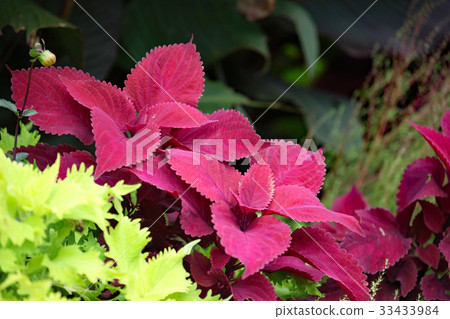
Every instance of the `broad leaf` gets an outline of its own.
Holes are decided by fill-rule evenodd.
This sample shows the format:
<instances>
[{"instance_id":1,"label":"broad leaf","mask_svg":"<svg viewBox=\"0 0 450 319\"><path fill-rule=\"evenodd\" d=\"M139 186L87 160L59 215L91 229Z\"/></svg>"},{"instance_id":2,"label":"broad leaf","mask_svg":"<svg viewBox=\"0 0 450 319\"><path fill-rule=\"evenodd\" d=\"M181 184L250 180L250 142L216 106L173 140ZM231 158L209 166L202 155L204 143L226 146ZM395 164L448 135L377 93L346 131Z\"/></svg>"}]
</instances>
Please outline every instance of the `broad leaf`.
<instances>
[{"instance_id":1,"label":"broad leaf","mask_svg":"<svg viewBox=\"0 0 450 319\"><path fill-rule=\"evenodd\" d=\"M274 191L274 184L271 170L269 166L253 165L247 171L239 183L238 194L237 198L241 207L245 207L251 211L260 211L266 209L270 202L271 202Z\"/></svg>"},{"instance_id":2,"label":"broad leaf","mask_svg":"<svg viewBox=\"0 0 450 319\"><path fill-rule=\"evenodd\" d=\"M259 273L257 273L245 279L239 279L234 282L231 286L234 300L243 301L243 300L266 301L270 301L277 300L277 297L275 293L275 290L271 282L263 275Z\"/></svg>"},{"instance_id":3,"label":"broad leaf","mask_svg":"<svg viewBox=\"0 0 450 319\"><path fill-rule=\"evenodd\" d=\"M28 153L27 161L32 164L36 162L36 166L41 170L44 170L47 166L51 166L55 163L58 153L62 155L76 151L76 148L70 145L62 144L55 146L51 146L47 144L39 143L33 146L23 146L18 148L18 152L24 152Z\"/></svg>"},{"instance_id":4,"label":"broad leaf","mask_svg":"<svg viewBox=\"0 0 450 319\"><path fill-rule=\"evenodd\" d=\"M89 109L75 101L66 88L59 76L72 80L89 80L93 79L89 75L77 70L68 68L39 68L33 69L26 109L32 108L39 113L30 117L34 124L40 127L40 129L48 133L57 135L66 134L74 135L85 144L91 144L93 140ZM29 70L12 71L12 97L17 105L22 105L27 87Z\"/></svg>"},{"instance_id":5,"label":"broad leaf","mask_svg":"<svg viewBox=\"0 0 450 319\"><path fill-rule=\"evenodd\" d=\"M238 159L252 155L251 149L259 142L260 138L255 132L248 119L244 118L242 114L234 110L220 110L210 114L206 115L209 120L215 122L207 124L195 129L178 129L173 132L173 137L193 151L211 155L220 161L234 161Z\"/></svg>"},{"instance_id":6,"label":"broad leaf","mask_svg":"<svg viewBox=\"0 0 450 319\"><path fill-rule=\"evenodd\" d=\"M211 202L193 189L189 189L184 194L180 195L182 201L182 205L180 219L180 223L182 228L185 232L187 234L194 237L199 237L211 234L214 230L211 221L211 211L210 206Z\"/></svg>"},{"instance_id":7,"label":"broad leaf","mask_svg":"<svg viewBox=\"0 0 450 319\"><path fill-rule=\"evenodd\" d=\"M38 130L32 131L33 123L31 122L27 124L20 122L20 132L17 138L17 147L19 148L22 146L31 146L35 145L39 141L40 137ZM0 129L0 148L5 152L12 151L14 147L15 136L8 134L7 127Z\"/></svg>"},{"instance_id":8,"label":"broad leaf","mask_svg":"<svg viewBox=\"0 0 450 319\"><path fill-rule=\"evenodd\" d=\"M409 292L413 290L416 285L418 274L418 270L416 265L413 259L409 257L405 257L407 258L402 259L399 263L388 269L388 270L386 275L390 282L400 281L400 288L401 296L406 297Z\"/></svg>"},{"instance_id":9,"label":"broad leaf","mask_svg":"<svg viewBox=\"0 0 450 319\"><path fill-rule=\"evenodd\" d=\"M69 153L65 153L61 156L60 167L58 178L63 179L67 176L67 171L72 169L74 164L78 168L80 167L81 163L85 163L85 167L95 166L95 157L90 153L86 151L76 151Z\"/></svg>"},{"instance_id":10,"label":"broad leaf","mask_svg":"<svg viewBox=\"0 0 450 319\"><path fill-rule=\"evenodd\" d=\"M438 267L439 262L440 258L440 252L437 246L433 244L430 244L423 248L419 246L417 247L416 248L416 252L419 258L425 263L435 269L439 268Z\"/></svg>"},{"instance_id":11,"label":"broad leaf","mask_svg":"<svg viewBox=\"0 0 450 319\"><path fill-rule=\"evenodd\" d=\"M447 195L442 189L442 185L444 181L445 171L438 159L429 157L417 160L408 166L404 172L397 196L397 200L398 210L400 211L404 210L407 206L416 201L424 198L430 196L446 197Z\"/></svg>"},{"instance_id":12,"label":"broad leaf","mask_svg":"<svg viewBox=\"0 0 450 319\"><path fill-rule=\"evenodd\" d=\"M68 91L77 102L89 109L99 108L111 117L120 128L122 132L127 130L126 124L134 122L136 117L136 113L133 104L126 96L121 89L106 82L101 82L97 80L72 81L63 77L59 77L67 88Z\"/></svg>"},{"instance_id":13,"label":"broad leaf","mask_svg":"<svg viewBox=\"0 0 450 319\"><path fill-rule=\"evenodd\" d=\"M186 104L177 102L169 101L170 102L159 103L155 105L145 107L140 112L138 120L138 123L145 123L152 122L159 127L172 128L195 128L211 122L198 110Z\"/></svg>"},{"instance_id":14,"label":"broad leaf","mask_svg":"<svg viewBox=\"0 0 450 319\"><path fill-rule=\"evenodd\" d=\"M194 188L201 194L212 201L218 201L233 202L234 198L231 192L236 192L241 175L236 169L226 163L219 162L211 158L198 153L177 149L172 149L168 151L169 155L169 163L174 171L185 181Z\"/></svg>"},{"instance_id":15,"label":"broad leaf","mask_svg":"<svg viewBox=\"0 0 450 319\"><path fill-rule=\"evenodd\" d=\"M137 110L139 111L146 106L149 106L165 102L175 102L187 104L196 108L199 99L203 91L204 72L200 56L192 42L184 44L177 44L169 46L158 47L152 50L132 69L125 82L125 91L131 99L135 101Z\"/></svg>"},{"instance_id":16,"label":"broad leaf","mask_svg":"<svg viewBox=\"0 0 450 319\"><path fill-rule=\"evenodd\" d=\"M365 238L353 233L348 233L340 246L345 249L357 259L365 272L373 274L383 270L388 258L388 266L393 265L408 252L411 242L411 238L406 238L399 232L399 228L396 220L391 212L377 207L376 209L362 210L357 213L361 218L361 226L366 236Z\"/></svg>"},{"instance_id":17,"label":"broad leaf","mask_svg":"<svg viewBox=\"0 0 450 319\"><path fill-rule=\"evenodd\" d=\"M449 270L450 268L450 227L449 227L444 234L444 236L442 240L440 241L439 245L439 249L449 264Z\"/></svg>"},{"instance_id":18,"label":"broad leaf","mask_svg":"<svg viewBox=\"0 0 450 319\"><path fill-rule=\"evenodd\" d=\"M269 262L284 252L288 248L290 241L290 230L289 226L277 219L271 216L262 216L252 221L248 228L243 230L239 227L237 219L227 204L221 201L213 204L211 208L213 216L212 220L217 233L220 238L220 242L225 249L227 254L239 259L245 266L244 278L248 277L264 267Z\"/></svg>"},{"instance_id":19,"label":"broad leaf","mask_svg":"<svg viewBox=\"0 0 450 319\"><path fill-rule=\"evenodd\" d=\"M303 186L309 189L316 194L319 192L323 183L325 172L325 165L324 158L321 151L315 152L311 152L297 144L291 142L279 141L275 140L266 142L266 147L262 148L258 153L261 157L253 156L254 161L269 164L274 176L276 186L287 185L294 185Z\"/></svg>"},{"instance_id":20,"label":"broad leaf","mask_svg":"<svg viewBox=\"0 0 450 319\"><path fill-rule=\"evenodd\" d=\"M447 293L450 289L450 280L448 275L444 275L440 280L436 274L432 273L424 276L422 279L420 284L424 298L428 301L434 300L445 301L450 301L450 297Z\"/></svg>"},{"instance_id":21,"label":"broad leaf","mask_svg":"<svg viewBox=\"0 0 450 319\"><path fill-rule=\"evenodd\" d=\"M362 235L364 234L358 222L354 217L344 214L340 214L326 209L317 197L308 189L301 186L288 185L276 187L273 200L267 209L267 213L272 213L287 217L295 220L301 222L333 221L341 224L355 232Z\"/></svg>"},{"instance_id":22,"label":"broad leaf","mask_svg":"<svg viewBox=\"0 0 450 319\"><path fill-rule=\"evenodd\" d=\"M322 230L309 227L305 227L300 229L295 230L292 235L292 243L289 250L300 257L309 264L321 270L325 275L338 281L341 286L347 294L353 300L369 300L369 290L367 287L366 276L363 274L362 269L355 258L345 250L340 248L339 246L329 234Z\"/></svg>"},{"instance_id":23,"label":"broad leaf","mask_svg":"<svg viewBox=\"0 0 450 319\"><path fill-rule=\"evenodd\" d=\"M439 233L441 232L443 227L446 220L444 214L439 207L429 202L425 201L420 201L420 203L422 207L422 211L425 224L431 231L435 233Z\"/></svg>"},{"instance_id":24,"label":"broad leaf","mask_svg":"<svg viewBox=\"0 0 450 319\"><path fill-rule=\"evenodd\" d=\"M210 253L211 263L212 267L219 269L222 269L227 264L230 259L230 256L223 252L221 248L215 247L213 247Z\"/></svg>"},{"instance_id":25,"label":"broad leaf","mask_svg":"<svg viewBox=\"0 0 450 319\"><path fill-rule=\"evenodd\" d=\"M315 282L319 282L322 278L324 276L323 272L307 264L302 260L296 257L292 256L281 256L276 259L265 266L263 270L266 272L284 271L306 278Z\"/></svg>"}]
</instances>

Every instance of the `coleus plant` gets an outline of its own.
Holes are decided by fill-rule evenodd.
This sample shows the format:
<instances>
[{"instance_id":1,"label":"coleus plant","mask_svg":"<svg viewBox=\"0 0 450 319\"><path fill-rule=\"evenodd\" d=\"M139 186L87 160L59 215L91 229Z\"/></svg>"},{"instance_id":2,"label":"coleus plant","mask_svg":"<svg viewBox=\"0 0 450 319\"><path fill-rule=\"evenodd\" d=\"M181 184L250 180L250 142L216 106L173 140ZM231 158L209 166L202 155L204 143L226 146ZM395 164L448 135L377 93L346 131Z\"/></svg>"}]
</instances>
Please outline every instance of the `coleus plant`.
<instances>
[{"instance_id":1,"label":"coleus plant","mask_svg":"<svg viewBox=\"0 0 450 319\"><path fill-rule=\"evenodd\" d=\"M200 236L202 247L215 246L211 253L211 258L196 253L189 258L187 266L201 289L211 287L225 298L233 294L235 300L274 300L276 296L272 284L262 272L267 274L282 270L317 283L325 275L335 279L345 290L352 299L365 300L369 298L366 278L354 257L341 249L328 232L298 224L307 222L333 221L363 236L363 232L356 218L326 209L317 198L325 173L325 164L321 151L311 152L294 143L261 140L247 119L234 110L220 110L210 114L203 114L196 107L203 90L204 73L200 57L193 43L189 43L155 48L140 61L128 76L123 89L97 80L83 72L67 68L41 68L33 71L26 108L38 111L30 118L40 129L52 134L72 134L85 144L96 143L95 157L85 151L79 151L70 146L50 146L43 144L21 148L17 151L29 153L28 161L33 162L41 169L52 164L61 153L60 179L64 179L68 167L84 165L95 167L94 176L97 183L114 185L119 179L129 183L140 182L144 184L138 191L136 199L130 200L143 224L152 226L153 238L147 249L153 254L169 246L182 247L180 238L188 241ZM24 103L28 70L11 71L13 98L17 104ZM247 157L252 157L250 168L243 175L229 163ZM282 219L297 222L294 232ZM166 214L166 221L161 223L155 213ZM207 141L199 146L198 141Z\"/></svg>"},{"instance_id":2,"label":"coleus plant","mask_svg":"<svg viewBox=\"0 0 450 319\"><path fill-rule=\"evenodd\" d=\"M383 270L387 269L386 274L387 280L382 282L375 297L379 300L392 300L399 298L406 300L416 300L421 295L427 300L449 300L450 282L449 274L450 252L450 185L448 181L450 165L450 111L443 115L441 122L442 133L426 127L411 123L422 135L435 151L439 158L429 157L416 160L406 168L397 195L397 213L395 217L391 212L381 208L371 208L355 187L348 193L336 199L333 205L333 210L361 219L361 225L366 235L365 239L354 233L350 233L340 226L323 224L318 227L330 231L346 250L356 258L366 273L371 275L369 280L375 280ZM339 292L331 281L319 289L326 294L325 298L332 299L342 298L343 291Z\"/></svg>"}]
</instances>

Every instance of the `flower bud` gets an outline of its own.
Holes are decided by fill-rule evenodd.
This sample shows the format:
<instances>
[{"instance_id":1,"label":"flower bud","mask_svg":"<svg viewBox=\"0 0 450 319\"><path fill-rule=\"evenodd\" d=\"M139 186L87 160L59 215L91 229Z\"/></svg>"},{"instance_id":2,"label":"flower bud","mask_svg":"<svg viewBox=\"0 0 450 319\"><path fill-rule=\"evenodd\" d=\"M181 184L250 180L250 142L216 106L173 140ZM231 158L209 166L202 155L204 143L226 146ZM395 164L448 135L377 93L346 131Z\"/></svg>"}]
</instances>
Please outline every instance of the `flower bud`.
<instances>
[{"instance_id":1,"label":"flower bud","mask_svg":"<svg viewBox=\"0 0 450 319\"><path fill-rule=\"evenodd\" d=\"M44 50L39 56L39 60L42 65L46 67L53 65L56 61L56 57L52 52L48 50Z\"/></svg>"}]
</instances>

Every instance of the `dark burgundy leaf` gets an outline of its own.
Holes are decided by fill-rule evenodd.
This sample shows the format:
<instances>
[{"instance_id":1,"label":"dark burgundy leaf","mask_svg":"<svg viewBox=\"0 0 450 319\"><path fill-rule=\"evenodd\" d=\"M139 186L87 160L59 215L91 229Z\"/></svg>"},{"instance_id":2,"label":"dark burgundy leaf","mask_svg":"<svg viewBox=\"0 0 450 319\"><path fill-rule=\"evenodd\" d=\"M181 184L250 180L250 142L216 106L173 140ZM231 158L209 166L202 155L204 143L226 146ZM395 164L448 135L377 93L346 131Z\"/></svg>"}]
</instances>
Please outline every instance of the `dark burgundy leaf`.
<instances>
[{"instance_id":1,"label":"dark burgundy leaf","mask_svg":"<svg viewBox=\"0 0 450 319\"><path fill-rule=\"evenodd\" d=\"M445 218L443 213L438 207L431 203L426 201L420 201L421 206L425 224L432 232L436 233L440 233L445 222Z\"/></svg>"},{"instance_id":2,"label":"dark burgundy leaf","mask_svg":"<svg viewBox=\"0 0 450 319\"><path fill-rule=\"evenodd\" d=\"M292 243L289 250L297 255L309 264L319 269L326 275L338 281L341 286L347 294L351 300L369 300L370 298L367 286L366 278L361 267L356 259L345 250L340 248L331 235L320 229L309 227L304 227L294 231L292 235Z\"/></svg>"},{"instance_id":3,"label":"dark burgundy leaf","mask_svg":"<svg viewBox=\"0 0 450 319\"><path fill-rule=\"evenodd\" d=\"M66 144L62 144L55 146L51 146L47 144L38 143L34 146L22 146L17 149L17 152L24 152L28 153L26 160L33 165L35 161L37 166L40 170L44 170L48 166L53 165L57 158L57 154L71 153L77 150L75 147Z\"/></svg>"},{"instance_id":4,"label":"dark burgundy leaf","mask_svg":"<svg viewBox=\"0 0 450 319\"><path fill-rule=\"evenodd\" d=\"M294 256L281 256L269 263L264 267L263 271L271 273L277 271L283 271L295 274L302 277L306 278L315 282L319 282L325 274L321 271L308 265L302 260Z\"/></svg>"},{"instance_id":5,"label":"dark burgundy leaf","mask_svg":"<svg viewBox=\"0 0 450 319\"><path fill-rule=\"evenodd\" d=\"M419 246L417 247L416 248L416 252L418 256L423 262L437 270L438 266L440 257L440 252L437 246L433 244L430 244L423 248Z\"/></svg>"},{"instance_id":6,"label":"dark burgundy leaf","mask_svg":"<svg viewBox=\"0 0 450 319\"><path fill-rule=\"evenodd\" d=\"M86 168L91 166L95 166L95 157L90 153L86 151L76 151L69 153L64 153L61 158L60 167L58 178L63 179L66 177L68 169L72 169L75 164L78 169L82 163L84 163Z\"/></svg>"},{"instance_id":7,"label":"dark burgundy leaf","mask_svg":"<svg viewBox=\"0 0 450 319\"><path fill-rule=\"evenodd\" d=\"M230 256L228 255L219 248L214 246L211 250L210 254L211 258L211 263L213 268L222 269L227 264L230 259Z\"/></svg>"},{"instance_id":8,"label":"dark burgundy leaf","mask_svg":"<svg viewBox=\"0 0 450 319\"><path fill-rule=\"evenodd\" d=\"M437 278L436 274L432 273L427 275L422 278L421 283L421 287L423 294L424 298L429 301L431 300L450 301L450 295L445 292L450 291L450 280L448 275L444 276L441 280Z\"/></svg>"},{"instance_id":9,"label":"dark burgundy leaf","mask_svg":"<svg viewBox=\"0 0 450 319\"><path fill-rule=\"evenodd\" d=\"M429 157L417 160L408 166L403 175L397 196L398 200L397 199L398 210L402 211L409 205L416 201L424 198L430 196L446 197L447 195L442 189L442 185L445 175L445 170L444 168L437 158Z\"/></svg>"},{"instance_id":10,"label":"dark burgundy leaf","mask_svg":"<svg viewBox=\"0 0 450 319\"><path fill-rule=\"evenodd\" d=\"M266 301L273 301L277 300L274 287L268 279L263 275L259 273L256 273L251 276L245 279L240 278L235 281L231 286L234 300L243 301L243 300Z\"/></svg>"},{"instance_id":11,"label":"dark burgundy leaf","mask_svg":"<svg viewBox=\"0 0 450 319\"><path fill-rule=\"evenodd\" d=\"M364 238L354 233L348 233L341 245L341 247L345 249L357 259L365 272L373 274L382 270L385 268L386 259L389 259L388 266L393 265L408 252L412 240L404 237L399 231L398 225L392 213L386 210L379 208L364 210L357 211L361 218L361 226L367 236Z\"/></svg>"},{"instance_id":12,"label":"dark burgundy leaf","mask_svg":"<svg viewBox=\"0 0 450 319\"><path fill-rule=\"evenodd\" d=\"M402 296L406 297L409 292L415 287L418 275L418 271L414 261L409 257L403 259L397 264L390 268L388 270L386 275L390 282L400 281L400 291Z\"/></svg>"}]
</instances>

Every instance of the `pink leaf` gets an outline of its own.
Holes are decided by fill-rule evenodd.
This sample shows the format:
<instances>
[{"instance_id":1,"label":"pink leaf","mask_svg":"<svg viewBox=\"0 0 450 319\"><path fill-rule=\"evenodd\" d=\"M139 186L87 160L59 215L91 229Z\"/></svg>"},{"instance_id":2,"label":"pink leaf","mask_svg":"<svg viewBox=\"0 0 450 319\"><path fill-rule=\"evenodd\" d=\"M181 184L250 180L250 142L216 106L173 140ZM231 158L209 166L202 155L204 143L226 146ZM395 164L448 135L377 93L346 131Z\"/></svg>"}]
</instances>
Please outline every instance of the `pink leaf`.
<instances>
[{"instance_id":1,"label":"pink leaf","mask_svg":"<svg viewBox=\"0 0 450 319\"><path fill-rule=\"evenodd\" d=\"M169 163L176 173L185 181L200 192L204 196L214 202L221 200L228 202L233 202L234 198L232 192L237 190L241 174L231 166L200 154L178 149L172 149L168 151L169 155Z\"/></svg>"},{"instance_id":2,"label":"pink leaf","mask_svg":"<svg viewBox=\"0 0 450 319\"><path fill-rule=\"evenodd\" d=\"M423 136L446 166L449 171L450 169L450 137L445 136L442 134L432 129L427 127L414 124L410 122L411 125L418 130L421 135Z\"/></svg>"},{"instance_id":3,"label":"pink leaf","mask_svg":"<svg viewBox=\"0 0 450 319\"><path fill-rule=\"evenodd\" d=\"M81 163L85 163L85 168L95 165L95 158L90 152L84 151L79 150L74 152L68 153L64 153L61 158L59 173L58 178L63 179L66 177L68 169L72 169L74 164L78 168L80 167Z\"/></svg>"},{"instance_id":4,"label":"pink leaf","mask_svg":"<svg viewBox=\"0 0 450 319\"><path fill-rule=\"evenodd\" d=\"M429 202L425 201L420 201L421 207L422 205L422 210L425 224L432 232L436 233L440 233L445 222L445 218L443 212L435 205Z\"/></svg>"},{"instance_id":5,"label":"pink leaf","mask_svg":"<svg viewBox=\"0 0 450 319\"><path fill-rule=\"evenodd\" d=\"M450 227L448 227L445 232L443 237L439 244L439 249L449 264L449 270L450 268Z\"/></svg>"},{"instance_id":6,"label":"pink leaf","mask_svg":"<svg viewBox=\"0 0 450 319\"><path fill-rule=\"evenodd\" d=\"M252 146L257 144L260 138L255 132L248 119L244 118L242 114L234 110L219 110L211 114L206 115L209 120L213 122L194 129L180 129L174 130L173 135L179 142L195 152L200 152L204 154L208 154L221 161L234 161L241 158L246 157L251 155Z\"/></svg>"},{"instance_id":7,"label":"pink leaf","mask_svg":"<svg viewBox=\"0 0 450 319\"><path fill-rule=\"evenodd\" d=\"M252 165L241 179L239 185L237 198L241 206L242 206L254 212L264 210L269 204L271 202L274 191L274 185L271 171L269 166Z\"/></svg>"},{"instance_id":8,"label":"pink leaf","mask_svg":"<svg viewBox=\"0 0 450 319\"><path fill-rule=\"evenodd\" d=\"M324 275L322 271L308 265L302 260L296 257L292 256L281 256L269 263L264 267L264 271L269 273L277 271L282 271L289 272L316 282L320 281Z\"/></svg>"},{"instance_id":9,"label":"pink leaf","mask_svg":"<svg viewBox=\"0 0 450 319\"><path fill-rule=\"evenodd\" d=\"M190 264L190 269L192 276L196 282L200 285L204 287L209 287L213 286L216 282L215 278L211 277L208 272L211 268L211 264L209 259L202 254L195 250L194 249L192 256Z\"/></svg>"},{"instance_id":10,"label":"pink leaf","mask_svg":"<svg viewBox=\"0 0 450 319\"><path fill-rule=\"evenodd\" d=\"M200 56L196 49L195 45L190 42L185 44L178 44L154 48L132 69L125 82L125 91L129 97L135 101L138 112L147 105L153 105L165 102L175 102L184 103L196 107L199 99L202 95L204 84L204 75L202 63L200 60Z\"/></svg>"},{"instance_id":11,"label":"pink leaf","mask_svg":"<svg viewBox=\"0 0 450 319\"><path fill-rule=\"evenodd\" d=\"M263 266L281 254L288 248L290 240L290 230L289 226L277 219L271 216L264 216L254 219L248 228L243 231L238 225L237 219L227 204L221 201L213 204L211 207L213 217L212 221L222 244L227 254L239 259L243 263L246 268L242 278L246 278L263 268Z\"/></svg>"},{"instance_id":12,"label":"pink leaf","mask_svg":"<svg viewBox=\"0 0 450 319\"><path fill-rule=\"evenodd\" d=\"M75 69L65 68L44 67L33 69L27 103L26 110L31 108L39 112L29 118L38 126L47 133L60 135L65 134L70 134L75 136L86 145L93 143L93 137L90 119L90 111L73 99L62 82L59 77L60 76L73 80L91 80L89 75ZM12 71L12 97L18 106L22 106L27 86L29 70Z\"/></svg>"},{"instance_id":13,"label":"pink leaf","mask_svg":"<svg viewBox=\"0 0 450 319\"><path fill-rule=\"evenodd\" d=\"M408 166L403 175L397 196L398 200L397 199L398 210L400 211L404 210L407 206L416 201L429 196L433 196L446 197L447 195L442 189L442 185L445 175L445 170L437 158L431 158L429 157L417 160Z\"/></svg>"},{"instance_id":14,"label":"pink leaf","mask_svg":"<svg viewBox=\"0 0 450 319\"><path fill-rule=\"evenodd\" d=\"M438 266L440 257L440 252L437 246L433 244L430 244L423 248L419 246L415 248L418 256L423 262L437 270Z\"/></svg>"},{"instance_id":15,"label":"pink leaf","mask_svg":"<svg viewBox=\"0 0 450 319\"><path fill-rule=\"evenodd\" d=\"M336 197L332 205L332 210L341 213L356 217L358 217L356 211L369 208L369 206L361 194L354 185L351 190L346 194Z\"/></svg>"},{"instance_id":16,"label":"pink leaf","mask_svg":"<svg viewBox=\"0 0 450 319\"><path fill-rule=\"evenodd\" d=\"M157 149L159 138L159 133L146 128L139 132L132 138L128 139L123 134L123 132L116 122L107 114L99 108L92 109L92 122L93 130L96 142L96 149L97 165L95 175L96 180L104 172L112 171L118 168L128 165L132 165L150 157L153 151ZM127 145L132 146L127 149Z\"/></svg>"},{"instance_id":17,"label":"pink leaf","mask_svg":"<svg viewBox=\"0 0 450 319\"><path fill-rule=\"evenodd\" d=\"M409 292L413 290L416 284L417 279L418 275L418 271L416 265L412 259L408 257L402 259L399 263L388 269L387 273L386 275L390 282L400 281L400 291L402 296L405 297L407 296Z\"/></svg>"},{"instance_id":18,"label":"pink leaf","mask_svg":"<svg viewBox=\"0 0 450 319\"><path fill-rule=\"evenodd\" d=\"M217 247L213 247L210 253L212 267L214 268L221 269L226 266L226 265L230 259L230 256L228 255L219 248Z\"/></svg>"},{"instance_id":19,"label":"pink leaf","mask_svg":"<svg viewBox=\"0 0 450 319\"><path fill-rule=\"evenodd\" d=\"M171 102L165 102L143 108L140 112L138 118L138 123L143 123L154 122L158 127L175 128L195 128L211 122L205 115L198 110L186 104Z\"/></svg>"},{"instance_id":20,"label":"pink leaf","mask_svg":"<svg viewBox=\"0 0 450 319\"><path fill-rule=\"evenodd\" d=\"M106 82L101 82L96 80L72 81L63 77L60 77L61 81L66 85L68 91L77 102L92 110L97 107L104 111L108 115L112 118L119 127L121 131L126 131L127 127L126 124L134 122L136 118L136 112L133 104L122 91L122 90Z\"/></svg>"},{"instance_id":21,"label":"pink leaf","mask_svg":"<svg viewBox=\"0 0 450 319\"><path fill-rule=\"evenodd\" d=\"M392 213L384 209L379 208L364 210L358 212L361 218L361 225L366 235L365 238L349 232L340 246L345 249L357 259L365 272L373 274L384 269L386 259L388 259L388 266L394 265L399 260L407 253L411 243L411 239L404 237L399 231L398 225Z\"/></svg>"},{"instance_id":22,"label":"pink leaf","mask_svg":"<svg viewBox=\"0 0 450 319\"><path fill-rule=\"evenodd\" d=\"M450 137L450 111L447 111L442 117L441 121L441 125L443 133L445 136Z\"/></svg>"},{"instance_id":23,"label":"pink leaf","mask_svg":"<svg viewBox=\"0 0 450 319\"><path fill-rule=\"evenodd\" d=\"M239 278L231 285L234 300L241 301L245 300L262 301L274 301L278 299L275 293L275 290L271 282L263 275L259 273L256 273L244 279Z\"/></svg>"},{"instance_id":24,"label":"pink leaf","mask_svg":"<svg viewBox=\"0 0 450 319\"><path fill-rule=\"evenodd\" d=\"M210 201L201 195L191 188L181 196L182 202L182 206L180 218L181 227L185 232L187 234L194 237L199 237L211 234L214 230L212 226L211 220L211 216Z\"/></svg>"},{"instance_id":25,"label":"pink leaf","mask_svg":"<svg viewBox=\"0 0 450 319\"><path fill-rule=\"evenodd\" d=\"M441 279L437 278L436 274L432 273L427 275L422 278L421 282L421 286L424 298L428 301L434 300L445 301L450 301L450 296L445 292L450 290L450 280L447 274Z\"/></svg>"},{"instance_id":26,"label":"pink leaf","mask_svg":"<svg viewBox=\"0 0 450 319\"><path fill-rule=\"evenodd\" d=\"M57 154L61 154L68 153L76 151L76 148L70 145L62 144L55 146L51 146L47 144L38 143L34 146L22 146L17 149L17 153L23 152L28 153L26 160L33 165L35 161L37 166L40 170L44 170L47 166L51 166L55 162L57 158Z\"/></svg>"},{"instance_id":27,"label":"pink leaf","mask_svg":"<svg viewBox=\"0 0 450 319\"><path fill-rule=\"evenodd\" d=\"M324 158L321 151L311 152L297 144L289 142L273 140L266 142L266 146L259 151L258 154L253 156L253 160L257 162L265 163L269 164L274 176L276 186L287 185L292 185L303 186L309 189L316 194L320 191L323 183L325 172L325 165Z\"/></svg>"},{"instance_id":28,"label":"pink leaf","mask_svg":"<svg viewBox=\"0 0 450 319\"><path fill-rule=\"evenodd\" d=\"M340 214L329 210L325 208L315 194L305 187L292 185L286 185L277 187L276 187L272 202L267 209L267 213L273 213L293 219L302 222L333 221L341 224L353 231L363 235L361 228L355 218L344 214Z\"/></svg>"},{"instance_id":29,"label":"pink leaf","mask_svg":"<svg viewBox=\"0 0 450 319\"><path fill-rule=\"evenodd\" d=\"M355 258L345 250L340 248L331 235L320 229L308 227L304 227L294 231L292 235L292 243L289 249L309 264L320 270L326 275L338 281L341 286L347 294L351 300L369 300L369 290L367 287L366 276L363 274L362 269Z\"/></svg>"}]
</instances>

